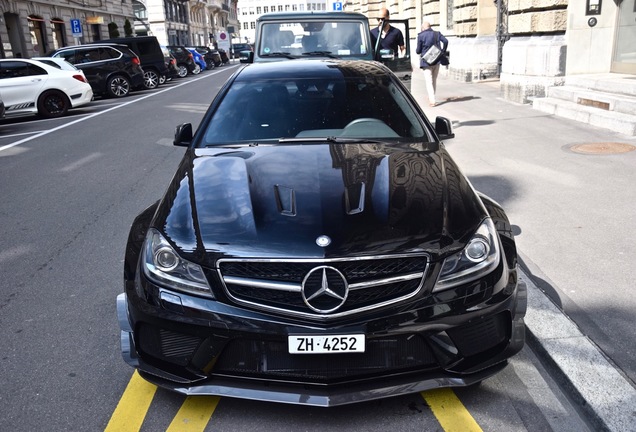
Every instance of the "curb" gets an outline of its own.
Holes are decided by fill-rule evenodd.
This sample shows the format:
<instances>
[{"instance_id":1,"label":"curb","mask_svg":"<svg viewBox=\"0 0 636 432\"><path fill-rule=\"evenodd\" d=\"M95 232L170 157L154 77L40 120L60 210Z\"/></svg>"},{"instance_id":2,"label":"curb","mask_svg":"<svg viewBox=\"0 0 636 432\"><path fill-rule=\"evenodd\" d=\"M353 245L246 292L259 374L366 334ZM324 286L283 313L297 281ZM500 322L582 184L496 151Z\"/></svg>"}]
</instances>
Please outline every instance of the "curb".
<instances>
[{"instance_id":1,"label":"curb","mask_svg":"<svg viewBox=\"0 0 636 432\"><path fill-rule=\"evenodd\" d=\"M533 281L532 272L522 261L520 267L520 278L526 283L528 292L528 308L525 320L529 345L548 362L557 373L560 380L572 393L597 430L622 432L629 431L636 431L636 390L630 383L591 340L581 332L577 325L558 308L552 301Z\"/></svg>"}]
</instances>

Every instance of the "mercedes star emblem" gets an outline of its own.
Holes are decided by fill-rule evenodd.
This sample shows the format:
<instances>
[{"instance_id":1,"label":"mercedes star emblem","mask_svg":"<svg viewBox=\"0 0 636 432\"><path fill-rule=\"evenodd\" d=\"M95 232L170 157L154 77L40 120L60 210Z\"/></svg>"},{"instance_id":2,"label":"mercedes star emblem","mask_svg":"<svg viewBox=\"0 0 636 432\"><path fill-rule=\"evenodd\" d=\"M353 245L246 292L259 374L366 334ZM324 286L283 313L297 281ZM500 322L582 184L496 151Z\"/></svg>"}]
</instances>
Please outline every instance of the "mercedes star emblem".
<instances>
[{"instance_id":1,"label":"mercedes star emblem","mask_svg":"<svg viewBox=\"0 0 636 432\"><path fill-rule=\"evenodd\" d=\"M312 269L303 279L301 292L303 300L308 307L315 312L324 313L334 312L344 304L348 295L348 284L346 279L342 273L335 268L328 266L320 266Z\"/></svg>"}]
</instances>

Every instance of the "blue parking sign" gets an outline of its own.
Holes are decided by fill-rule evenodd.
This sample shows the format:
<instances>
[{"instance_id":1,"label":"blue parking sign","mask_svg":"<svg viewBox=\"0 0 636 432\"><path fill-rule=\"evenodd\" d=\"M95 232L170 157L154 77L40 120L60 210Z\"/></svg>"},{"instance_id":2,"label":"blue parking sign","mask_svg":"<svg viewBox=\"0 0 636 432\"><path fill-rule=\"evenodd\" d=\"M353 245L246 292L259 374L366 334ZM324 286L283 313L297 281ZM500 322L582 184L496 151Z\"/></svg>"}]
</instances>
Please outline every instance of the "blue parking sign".
<instances>
[{"instance_id":1,"label":"blue parking sign","mask_svg":"<svg viewBox=\"0 0 636 432\"><path fill-rule=\"evenodd\" d=\"M333 11L343 11L343 3L341 2L334 2L333 5Z\"/></svg>"},{"instance_id":2,"label":"blue parking sign","mask_svg":"<svg viewBox=\"0 0 636 432\"><path fill-rule=\"evenodd\" d=\"M71 19L70 21L73 37L80 37L82 36L82 32L81 21L78 19Z\"/></svg>"}]
</instances>

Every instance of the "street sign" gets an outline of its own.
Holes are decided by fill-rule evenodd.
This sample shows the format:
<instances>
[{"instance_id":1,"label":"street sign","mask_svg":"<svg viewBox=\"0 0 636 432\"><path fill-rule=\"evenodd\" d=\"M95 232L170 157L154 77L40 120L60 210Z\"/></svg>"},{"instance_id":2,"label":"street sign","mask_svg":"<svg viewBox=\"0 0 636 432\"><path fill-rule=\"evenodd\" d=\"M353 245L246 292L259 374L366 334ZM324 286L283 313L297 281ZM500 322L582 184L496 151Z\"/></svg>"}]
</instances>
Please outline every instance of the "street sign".
<instances>
[{"instance_id":1,"label":"street sign","mask_svg":"<svg viewBox=\"0 0 636 432\"><path fill-rule=\"evenodd\" d=\"M76 38L82 37L82 32L81 21L78 19L71 19L70 21L73 37Z\"/></svg>"},{"instance_id":2,"label":"street sign","mask_svg":"<svg viewBox=\"0 0 636 432\"><path fill-rule=\"evenodd\" d=\"M331 5L333 5L333 11L343 11L343 3L341 2L335 2Z\"/></svg>"}]
</instances>

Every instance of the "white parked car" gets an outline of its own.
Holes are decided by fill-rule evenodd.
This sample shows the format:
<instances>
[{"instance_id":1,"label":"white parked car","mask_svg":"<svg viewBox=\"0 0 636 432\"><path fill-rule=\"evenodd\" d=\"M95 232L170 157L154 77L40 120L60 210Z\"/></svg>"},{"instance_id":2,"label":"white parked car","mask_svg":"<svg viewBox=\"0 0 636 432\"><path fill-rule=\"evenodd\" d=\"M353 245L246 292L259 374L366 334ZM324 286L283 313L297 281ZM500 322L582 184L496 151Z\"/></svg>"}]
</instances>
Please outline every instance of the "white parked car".
<instances>
[{"instance_id":1,"label":"white parked car","mask_svg":"<svg viewBox=\"0 0 636 432\"><path fill-rule=\"evenodd\" d=\"M85 105L91 102L93 98L93 92L85 77L84 73L68 63L62 64L58 61L44 63L40 60L15 58L16 59L0 59L0 93L4 102L7 115L33 113L49 118L65 115L69 109Z\"/></svg>"}]
</instances>

